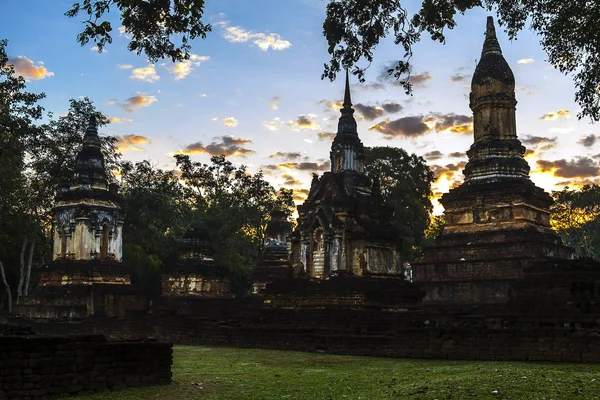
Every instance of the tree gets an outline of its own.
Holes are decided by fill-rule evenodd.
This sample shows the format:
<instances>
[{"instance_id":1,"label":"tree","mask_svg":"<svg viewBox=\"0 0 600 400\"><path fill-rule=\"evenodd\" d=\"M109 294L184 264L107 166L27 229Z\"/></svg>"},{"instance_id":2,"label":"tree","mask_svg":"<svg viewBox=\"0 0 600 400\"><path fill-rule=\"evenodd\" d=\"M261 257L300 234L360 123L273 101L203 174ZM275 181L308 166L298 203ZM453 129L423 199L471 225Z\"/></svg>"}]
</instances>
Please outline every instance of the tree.
<instances>
[{"instance_id":1,"label":"tree","mask_svg":"<svg viewBox=\"0 0 600 400\"><path fill-rule=\"evenodd\" d=\"M573 75L577 90L575 99L581 107L580 118L588 117L593 121L600 120L600 37L597 26L600 15L600 2L551 0L423 0L419 10L411 15L407 8L408 1L396 0L330 0L327 6L327 15L323 27L324 36L328 42L331 59L324 69L323 77L333 80L342 67L353 68L353 72L363 81L365 68L357 66L360 61L372 62L374 50L382 39L391 34L396 44L401 45L405 53L403 57L388 73L400 80L407 93L411 93L410 74L413 45L419 41L423 32L429 33L431 40L445 43L445 30L456 27L455 16L468 10L481 7L497 11L500 23L508 33L510 39L514 39L528 21L532 30L541 37L541 43L548 55L548 62L564 74Z\"/></svg>"},{"instance_id":2,"label":"tree","mask_svg":"<svg viewBox=\"0 0 600 400\"><path fill-rule=\"evenodd\" d=\"M577 90L575 99L582 108L579 117L588 117L595 121L600 120L600 38L597 34L597 22L600 17L600 3L588 1L540 0L423 0L418 12L411 14L402 0L329 0L323 29L331 59L324 69L323 78L334 80L341 68L353 68L353 72L363 82L365 69L357 65L361 60L371 64L374 51L381 40L391 34L395 42L404 49L404 58L387 71L399 80L409 95L413 91L409 80L414 44L420 41L422 32L427 32L432 40L445 43L445 30L456 27L455 16L475 8L495 10L510 39L515 39L528 21L532 30L541 37L541 43L548 55L548 61L566 75L573 74ZM91 39L101 52L105 45L112 42L112 24L103 18L113 8L120 10L120 19L125 32L131 36L128 49L140 55L143 51L153 63L162 58L169 58L175 61L189 60L191 47L189 42L198 37L204 39L212 26L202 22L206 0L82 0L75 3L64 15L72 17L82 14L87 16L84 30L77 35L78 42L85 46Z\"/></svg>"},{"instance_id":3,"label":"tree","mask_svg":"<svg viewBox=\"0 0 600 400\"><path fill-rule=\"evenodd\" d=\"M78 100L70 99L70 105L67 114L56 119L50 114L51 121L40 128L41 134L31 139L30 145L32 160L29 166L52 192L52 198L57 185L65 182L69 182L73 175L75 166L75 159L83 144L83 139L91 118L96 118L98 129L110 123L106 116L99 111L88 97ZM117 168L120 155L116 147L117 138L110 136L101 135L100 139L106 167L107 176L112 177L112 170Z\"/></svg>"},{"instance_id":4,"label":"tree","mask_svg":"<svg viewBox=\"0 0 600 400\"><path fill-rule=\"evenodd\" d=\"M18 254L24 254L23 245L24 228L30 220L25 207L27 194L25 155L28 149L27 145L29 140L38 133L32 122L42 117L43 108L37 103L45 96L41 94L34 94L25 91L25 79L15 74L14 67L8 63L8 57L6 52L7 40L0 40L0 172L0 240L0 273L7 296L8 308L11 312L13 294L10 288L16 275L14 269L8 269L18 263ZM24 255L20 259L24 265Z\"/></svg>"},{"instance_id":5,"label":"tree","mask_svg":"<svg viewBox=\"0 0 600 400\"><path fill-rule=\"evenodd\" d=\"M434 178L433 173L426 164L424 159L414 154L409 154L402 148L388 147L365 148L367 174L373 179L379 179L383 196L386 203L394 209L394 224L400 232L400 236L403 240L402 254L405 260L412 260L418 257L424 237L424 232L428 227L432 206L430 198L432 194L431 187Z\"/></svg>"},{"instance_id":6,"label":"tree","mask_svg":"<svg viewBox=\"0 0 600 400\"><path fill-rule=\"evenodd\" d=\"M75 17L81 13L87 16L87 20L83 21L85 27L77 37L78 42L83 46L92 40L97 46L100 53L105 45L112 42L111 32L113 28L110 22L101 18L113 8L117 8L121 14L120 18L126 34L131 35L127 50L134 51L139 55L143 51L152 63L162 58L169 58L176 62L191 58L189 41L198 37L205 38L207 32L211 32L211 25L202 23L201 19L204 13L204 0L83 0L73 4L72 8L64 14L69 17ZM179 37L179 43L174 43L175 37Z\"/></svg>"},{"instance_id":7,"label":"tree","mask_svg":"<svg viewBox=\"0 0 600 400\"><path fill-rule=\"evenodd\" d=\"M551 224L565 244L573 248L577 258L589 257L600 261L600 186L596 185L585 185L579 190L571 190L567 187L561 191L556 191L552 193L554 203L551 208Z\"/></svg>"},{"instance_id":8,"label":"tree","mask_svg":"<svg viewBox=\"0 0 600 400\"><path fill-rule=\"evenodd\" d=\"M256 265L264 243L265 228L272 211L279 210L291 215L293 205L292 191L284 189L277 191L265 180L262 171L251 175L245 166L236 167L223 156L212 156L210 165L192 161L187 155L175 155L177 165L181 171L181 176L188 190L188 198L193 207L195 216L194 223L209 233L212 247L215 251L214 257L216 262L232 270L236 292L241 293L248 287L251 273Z\"/></svg>"},{"instance_id":9,"label":"tree","mask_svg":"<svg viewBox=\"0 0 600 400\"><path fill-rule=\"evenodd\" d=\"M133 163L127 161L120 164L121 184L121 191L123 211L126 216L124 221L123 256L127 263L133 266L133 281L150 293L157 292L160 288L160 272L168 261L176 259L178 247L183 235L189 227L191 215L191 206L185 197L185 190L175 171L166 171L156 168L148 161Z\"/></svg>"}]
</instances>

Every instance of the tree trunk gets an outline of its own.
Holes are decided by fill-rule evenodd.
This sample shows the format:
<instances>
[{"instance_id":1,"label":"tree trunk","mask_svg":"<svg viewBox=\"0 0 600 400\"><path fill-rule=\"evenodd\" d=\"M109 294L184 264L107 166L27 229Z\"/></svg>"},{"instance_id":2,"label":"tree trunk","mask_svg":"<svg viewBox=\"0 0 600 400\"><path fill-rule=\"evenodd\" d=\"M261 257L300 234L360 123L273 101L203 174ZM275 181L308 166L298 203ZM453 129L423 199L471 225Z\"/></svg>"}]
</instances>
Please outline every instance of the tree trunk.
<instances>
[{"instance_id":1,"label":"tree trunk","mask_svg":"<svg viewBox=\"0 0 600 400\"><path fill-rule=\"evenodd\" d=\"M17 290L17 304L19 304L20 297L22 294L23 286L24 282L25 262L25 254L27 243L28 242L27 237L25 237L20 254L20 269L19 280Z\"/></svg>"},{"instance_id":2,"label":"tree trunk","mask_svg":"<svg viewBox=\"0 0 600 400\"><path fill-rule=\"evenodd\" d=\"M0 273L2 280L4 286L7 293L8 301L8 312L11 313L12 311L12 295L10 287L7 282L4 267L1 261L0 262Z\"/></svg>"},{"instance_id":3,"label":"tree trunk","mask_svg":"<svg viewBox=\"0 0 600 400\"><path fill-rule=\"evenodd\" d=\"M28 294L30 283L30 278L32 265L32 261L33 259L35 246L37 237L34 234L29 251L28 263L27 266L25 276L25 281L24 285L23 294L25 296L29 295Z\"/></svg>"}]
</instances>

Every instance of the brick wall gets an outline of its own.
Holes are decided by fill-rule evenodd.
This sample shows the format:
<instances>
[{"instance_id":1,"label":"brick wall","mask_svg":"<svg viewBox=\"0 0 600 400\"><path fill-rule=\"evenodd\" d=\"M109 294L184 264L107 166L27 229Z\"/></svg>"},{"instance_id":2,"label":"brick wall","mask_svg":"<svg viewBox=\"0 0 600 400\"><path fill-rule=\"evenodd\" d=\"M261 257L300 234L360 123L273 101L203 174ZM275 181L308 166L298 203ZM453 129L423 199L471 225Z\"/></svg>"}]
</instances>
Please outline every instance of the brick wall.
<instances>
[{"instance_id":1,"label":"brick wall","mask_svg":"<svg viewBox=\"0 0 600 400\"><path fill-rule=\"evenodd\" d=\"M145 342L107 342L105 336L89 335L85 336L46 337L42 336L0 336L0 399L39 399L79 393L107 391L129 387L171 383L172 344Z\"/></svg>"},{"instance_id":2,"label":"brick wall","mask_svg":"<svg viewBox=\"0 0 600 400\"><path fill-rule=\"evenodd\" d=\"M377 356L474 360L547 361L560 362L600 362L600 327L597 322L589 326L574 319L529 319L515 316L505 317L489 315L466 316L450 315L444 312L393 312L374 310L330 309L295 310L289 309L268 309L224 303L212 310L208 300L203 306L198 302L195 316L182 314L172 311L145 315L131 315L123 319L98 319L72 323L39 323L32 325L35 332L58 333L69 331L88 332L103 332L115 338L149 337L178 344L201 345L218 345L306 351L324 351L329 353ZM598 321L600 315L588 315L586 321Z\"/></svg>"}]
</instances>

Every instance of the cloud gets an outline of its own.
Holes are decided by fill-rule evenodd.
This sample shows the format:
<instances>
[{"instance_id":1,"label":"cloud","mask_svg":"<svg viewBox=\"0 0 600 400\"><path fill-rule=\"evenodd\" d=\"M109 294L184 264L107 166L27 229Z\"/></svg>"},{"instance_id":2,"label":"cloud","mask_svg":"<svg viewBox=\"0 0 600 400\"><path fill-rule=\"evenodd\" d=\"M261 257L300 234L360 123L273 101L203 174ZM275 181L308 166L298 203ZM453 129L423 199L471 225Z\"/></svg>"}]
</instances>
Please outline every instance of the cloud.
<instances>
[{"instance_id":1,"label":"cloud","mask_svg":"<svg viewBox=\"0 0 600 400\"><path fill-rule=\"evenodd\" d=\"M390 75L388 71L395 68L398 64L398 61L397 61L382 65L382 66L377 77L377 83L370 85L372 85L371 89L378 89L383 88L383 84L391 85L397 87L403 86L402 83L403 80L399 80L394 77L394 73ZM427 82L433 78L428 71L421 73L411 73L408 80L413 86L420 87L426 87ZM381 84L381 87L377 86Z\"/></svg>"},{"instance_id":2,"label":"cloud","mask_svg":"<svg viewBox=\"0 0 600 400\"><path fill-rule=\"evenodd\" d=\"M394 120L387 119L369 127L368 130L375 130L385 135L390 139L393 137L401 136L408 137L415 137L423 135L429 131L430 129L428 125L424 123L423 116L409 116Z\"/></svg>"},{"instance_id":3,"label":"cloud","mask_svg":"<svg viewBox=\"0 0 600 400\"><path fill-rule=\"evenodd\" d=\"M425 158L432 161L440 159L444 156L443 155L440 151L436 150L434 150L424 154L424 158Z\"/></svg>"},{"instance_id":4,"label":"cloud","mask_svg":"<svg viewBox=\"0 0 600 400\"><path fill-rule=\"evenodd\" d=\"M398 103L394 102L388 102L386 103L378 103L375 105L367 105L360 103L354 105L354 107L364 119L371 121L377 118L381 117L387 113L397 113L402 109L402 105Z\"/></svg>"},{"instance_id":5,"label":"cloud","mask_svg":"<svg viewBox=\"0 0 600 400\"><path fill-rule=\"evenodd\" d=\"M283 174L282 176L284 180L283 185L290 186L297 186L302 184L302 182L293 176L289 174Z\"/></svg>"},{"instance_id":6,"label":"cloud","mask_svg":"<svg viewBox=\"0 0 600 400\"><path fill-rule=\"evenodd\" d=\"M97 47L99 46L95 46L91 48L90 47L90 51L100 53L98 54L108 53L108 49L107 51L106 48L104 48L101 50Z\"/></svg>"},{"instance_id":7,"label":"cloud","mask_svg":"<svg viewBox=\"0 0 600 400\"><path fill-rule=\"evenodd\" d=\"M127 118L113 117L109 117L108 119L110 123L127 124L129 124L134 120Z\"/></svg>"},{"instance_id":8,"label":"cloud","mask_svg":"<svg viewBox=\"0 0 600 400\"><path fill-rule=\"evenodd\" d=\"M298 201L303 201L307 198L309 193L309 189L294 189L293 194L293 200Z\"/></svg>"},{"instance_id":9,"label":"cloud","mask_svg":"<svg viewBox=\"0 0 600 400\"><path fill-rule=\"evenodd\" d=\"M51 72L46 69L43 62L38 62L38 66L31 60L26 57L22 56L16 56L8 59L8 64L12 64L14 68L16 74L21 76L27 80L38 80L53 76L54 76L54 72Z\"/></svg>"},{"instance_id":10,"label":"cloud","mask_svg":"<svg viewBox=\"0 0 600 400\"><path fill-rule=\"evenodd\" d=\"M515 89L515 93L522 93L528 96L534 95L538 93L539 92L537 88L535 86L527 85L526 86L520 87Z\"/></svg>"},{"instance_id":11,"label":"cloud","mask_svg":"<svg viewBox=\"0 0 600 400\"><path fill-rule=\"evenodd\" d=\"M130 38L131 40L131 35L126 32L126 28L124 26L120 26L118 29L119 35L120 37L124 37L129 40Z\"/></svg>"},{"instance_id":12,"label":"cloud","mask_svg":"<svg viewBox=\"0 0 600 400\"><path fill-rule=\"evenodd\" d=\"M122 152L130 150L139 151L143 150L138 145L149 143L151 141L146 136L131 134L123 136L117 136L118 141L117 142L117 150Z\"/></svg>"},{"instance_id":13,"label":"cloud","mask_svg":"<svg viewBox=\"0 0 600 400\"><path fill-rule=\"evenodd\" d=\"M585 157L578 157L574 160L569 161L562 159L553 161L543 160L537 160L537 164L541 172L551 172L555 177L569 178L596 177L600 172L600 167L592 159Z\"/></svg>"},{"instance_id":14,"label":"cloud","mask_svg":"<svg viewBox=\"0 0 600 400\"><path fill-rule=\"evenodd\" d=\"M157 75L154 64L150 64L145 67L136 68L132 70L132 74L130 76L131 79L139 80L152 83L157 81L161 78Z\"/></svg>"},{"instance_id":15,"label":"cloud","mask_svg":"<svg viewBox=\"0 0 600 400\"><path fill-rule=\"evenodd\" d=\"M529 153L529 155L536 154L540 155L543 152L551 149L556 147L558 143L557 142L557 137L548 137L525 135L521 140L522 143L529 146L534 146L536 147L533 153Z\"/></svg>"},{"instance_id":16,"label":"cloud","mask_svg":"<svg viewBox=\"0 0 600 400\"><path fill-rule=\"evenodd\" d=\"M558 110L557 112L553 112L545 114L538 119L545 120L555 120L563 118L569 118L571 113L567 110L563 109L564 110Z\"/></svg>"},{"instance_id":17,"label":"cloud","mask_svg":"<svg viewBox=\"0 0 600 400\"><path fill-rule=\"evenodd\" d=\"M226 127L232 128L237 126L239 121L235 118L233 117L227 117L222 120L223 125Z\"/></svg>"},{"instance_id":18,"label":"cloud","mask_svg":"<svg viewBox=\"0 0 600 400\"><path fill-rule=\"evenodd\" d=\"M270 121L265 121L263 122L263 126L267 128L268 130L275 131L279 130L279 129L281 125L279 118L275 118L274 120Z\"/></svg>"},{"instance_id":19,"label":"cloud","mask_svg":"<svg viewBox=\"0 0 600 400\"><path fill-rule=\"evenodd\" d=\"M285 169L289 170L308 171L313 172L322 171L326 171L330 169L330 162L326 161L321 163L305 161L306 162L286 162L281 164L273 165L263 165L262 168L270 171Z\"/></svg>"},{"instance_id":20,"label":"cloud","mask_svg":"<svg viewBox=\"0 0 600 400\"><path fill-rule=\"evenodd\" d=\"M465 81L469 77L468 75L457 72L458 73L453 74L450 78L452 82L456 82L456 83Z\"/></svg>"},{"instance_id":21,"label":"cloud","mask_svg":"<svg viewBox=\"0 0 600 400\"><path fill-rule=\"evenodd\" d=\"M467 134L473 132L472 124L473 118L470 116L451 113L446 114L436 113L431 113L425 120L425 122L434 123L433 129L438 132L448 131L454 133Z\"/></svg>"},{"instance_id":22,"label":"cloud","mask_svg":"<svg viewBox=\"0 0 600 400\"><path fill-rule=\"evenodd\" d=\"M134 67L130 64L119 64L118 63L117 68L122 69L131 69Z\"/></svg>"},{"instance_id":23,"label":"cloud","mask_svg":"<svg viewBox=\"0 0 600 400\"><path fill-rule=\"evenodd\" d=\"M272 154L267 158L278 158L283 159L287 161L299 160L303 157L301 153L297 152L277 152Z\"/></svg>"},{"instance_id":24,"label":"cloud","mask_svg":"<svg viewBox=\"0 0 600 400\"><path fill-rule=\"evenodd\" d=\"M141 93L137 95L127 99L121 104L114 100L109 100L109 105L114 105L116 104L122 107L125 111L130 113L137 111L142 107L147 107L159 100L154 96L148 95Z\"/></svg>"},{"instance_id":25,"label":"cloud","mask_svg":"<svg viewBox=\"0 0 600 400\"><path fill-rule=\"evenodd\" d=\"M378 106L373 106L367 105L360 103L358 103L353 106L362 116L365 120L371 121L375 119L383 116L385 112L383 108Z\"/></svg>"},{"instance_id":26,"label":"cloud","mask_svg":"<svg viewBox=\"0 0 600 400\"><path fill-rule=\"evenodd\" d=\"M320 126L313 120L317 117L313 114L308 114L306 115L301 115L297 117L295 121L288 121L287 125L291 127L294 130L301 130L299 129L308 130L321 130Z\"/></svg>"},{"instance_id":27,"label":"cloud","mask_svg":"<svg viewBox=\"0 0 600 400\"><path fill-rule=\"evenodd\" d=\"M340 110L343 106L343 101L342 101L341 101L320 100L317 104L323 105L328 108L324 111L336 110Z\"/></svg>"},{"instance_id":28,"label":"cloud","mask_svg":"<svg viewBox=\"0 0 600 400\"><path fill-rule=\"evenodd\" d=\"M436 181L440 179L445 176L448 180L452 180L456 174L461 172L465 167L467 163L466 161L460 161L462 162L446 164L445 166L435 165L429 166L434 174Z\"/></svg>"},{"instance_id":29,"label":"cloud","mask_svg":"<svg viewBox=\"0 0 600 400\"><path fill-rule=\"evenodd\" d=\"M525 135L521 140L522 143L528 145L541 145L545 144L556 143L557 141L557 137L550 138L546 137L537 136Z\"/></svg>"},{"instance_id":30,"label":"cloud","mask_svg":"<svg viewBox=\"0 0 600 400\"><path fill-rule=\"evenodd\" d=\"M278 109L278 105L281 103L282 99L280 96L276 96L272 98L271 99L269 102L269 106L268 104L269 109L273 110L277 110Z\"/></svg>"},{"instance_id":31,"label":"cloud","mask_svg":"<svg viewBox=\"0 0 600 400\"><path fill-rule=\"evenodd\" d=\"M335 139L336 133L334 132L319 132L317 135L319 140L324 141L333 141L334 137Z\"/></svg>"},{"instance_id":32,"label":"cloud","mask_svg":"<svg viewBox=\"0 0 600 400\"><path fill-rule=\"evenodd\" d=\"M211 58L208 56L200 56L196 54L191 54L189 59L178 62L171 66L167 66L166 64L162 64L169 72L175 76L174 80L179 80L183 79L189 75L195 67L197 67L202 63L209 60Z\"/></svg>"},{"instance_id":33,"label":"cloud","mask_svg":"<svg viewBox=\"0 0 600 400\"><path fill-rule=\"evenodd\" d=\"M206 145L200 142L193 143L187 146L178 153L189 154L199 154L206 153L210 155L221 155L239 157L243 157L256 152L246 148L243 146L252 142L252 139L236 138L232 136L220 136L218 137L214 137L212 142L210 144Z\"/></svg>"},{"instance_id":34,"label":"cloud","mask_svg":"<svg viewBox=\"0 0 600 400\"><path fill-rule=\"evenodd\" d=\"M385 103L381 103L380 106L388 113L393 114L391 113L396 113L402 110L402 108L403 108L401 104L396 102L387 102Z\"/></svg>"},{"instance_id":35,"label":"cloud","mask_svg":"<svg viewBox=\"0 0 600 400\"><path fill-rule=\"evenodd\" d=\"M451 154L450 152L448 156L454 158L462 158L466 156L466 153L462 152L452 152Z\"/></svg>"},{"instance_id":36,"label":"cloud","mask_svg":"<svg viewBox=\"0 0 600 400\"><path fill-rule=\"evenodd\" d=\"M413 85L419 87L425 87L427 82L432 79L432 76L428 73L430 72L425 72L421 74L411 74L409 78L409 82Z\"/></svg>"},{"instance_id":37,"label":"cloud","mask_svg":"<svg viewBox=\"0 0 600 400\"><path fill-rule=\"evenodd\" d=\"M525 58L517 61L518 64L529 64L534 62L534 59L530 58Z\"/></svg>"},{"instance_id":38,"label":"cloud","mask_svg":"<svg viewBox=\"0 0 600 400\"><path fill-rule=\"evenodd\" d=\"M579 140L577 142L585 147L592 147L596 142L599 137L596 136L592 134L589 135L584 137Z\"/></svg>"},{"instance_id":39,"label":"cloud","mask_svg":"<svg viewBox=\"0 0 600 400\"><path fill-rule=\"evenodd\" d=\"M224 28L223 37L230 42L237 43L243 43L251 41L263 51L268 51L269 49L276 50L283 50L293 46L290 42L284 39L278 33L266 33L250 31L238 26L227 26L226 22L220 23Z\"/></svg>"}]
</instances>

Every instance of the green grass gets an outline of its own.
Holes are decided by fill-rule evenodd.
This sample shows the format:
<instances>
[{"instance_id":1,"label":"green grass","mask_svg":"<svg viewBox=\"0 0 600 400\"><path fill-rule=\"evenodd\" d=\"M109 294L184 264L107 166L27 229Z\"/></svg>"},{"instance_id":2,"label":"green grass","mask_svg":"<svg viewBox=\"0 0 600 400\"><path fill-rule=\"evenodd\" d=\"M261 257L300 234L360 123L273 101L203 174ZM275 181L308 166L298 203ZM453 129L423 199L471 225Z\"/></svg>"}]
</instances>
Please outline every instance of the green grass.
<instances>
[{"instance_id":1,"label":"green grass","mask_svg":"<svg viewBox=\"0 0 600 400\"><path fill-rule=\"evenodd\" d=\"M368 357L340 356L299 352L213 347L176 346L174 350L173 383L167 386L130 389L123 391L75 397L79 399L113 399L117 400L150 399L180 400L189 399L406 399L543 399L547 400L600 399L600 365L586 365L506 362L476 362L392 359Z\"/></svg>"}]
</instances>

